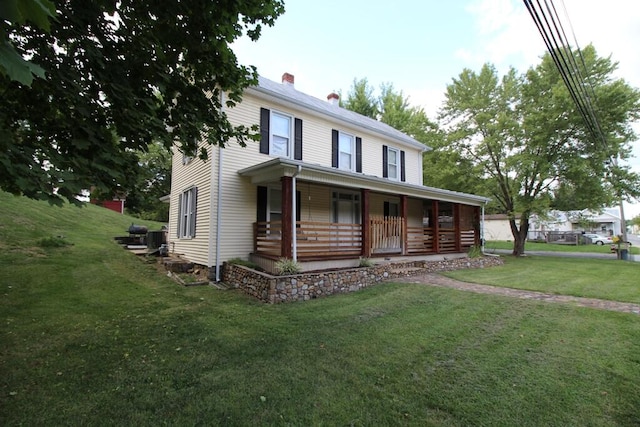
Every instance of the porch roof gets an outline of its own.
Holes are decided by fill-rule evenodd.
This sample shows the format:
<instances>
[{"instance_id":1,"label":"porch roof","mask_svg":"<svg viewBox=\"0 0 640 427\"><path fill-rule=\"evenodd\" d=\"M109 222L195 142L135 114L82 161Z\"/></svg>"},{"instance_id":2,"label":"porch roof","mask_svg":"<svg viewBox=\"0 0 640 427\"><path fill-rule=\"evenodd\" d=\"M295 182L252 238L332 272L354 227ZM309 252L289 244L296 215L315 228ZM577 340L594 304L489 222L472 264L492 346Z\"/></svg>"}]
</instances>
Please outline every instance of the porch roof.
<instances>
[{"instance_id":1,"label":"porch roof","mask_svg":"<svg viewBox=\"0 0 640 427\"><path fill-rule=\"evenodd\" d=\"M341 170L335 168L312 164L285 158L276 158L265 162L242 169L237 172L242 176L250 177L252 183L258 185L277 181L283 176L294 177L300 180L326 185L344 187L356 189L367 189L381 193L398 194L421 199L427 199L458 203L476 206L480 206L491 199L481 196L395 181L384 178Z\"/></svg>"}]
</instances>

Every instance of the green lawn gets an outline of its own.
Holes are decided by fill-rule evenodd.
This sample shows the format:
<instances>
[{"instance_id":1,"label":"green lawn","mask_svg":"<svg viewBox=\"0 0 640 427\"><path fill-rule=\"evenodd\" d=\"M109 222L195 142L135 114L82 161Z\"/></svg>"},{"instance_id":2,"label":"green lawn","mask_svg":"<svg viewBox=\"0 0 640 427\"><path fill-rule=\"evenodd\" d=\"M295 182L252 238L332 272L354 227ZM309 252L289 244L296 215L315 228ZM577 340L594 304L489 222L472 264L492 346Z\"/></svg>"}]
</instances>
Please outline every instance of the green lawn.
<instances>
[{"instance_id":1,"label":"green lawn","mask_svg":"<svg viewBox=\"0 0 640 427\"><path fill-rule=\"evenodd\" d=\"M124 231L133 220L94 206L57 208L0 193L0 337L0 425L294 425L438 425L598 426L639 425L640 419L640 319L635 315L513 299L410 284L384 284L356 293L285 305L264 305L236 291L222 291L207 287L179 287L148 264L119 248L111 239ZM40 239L61 235L69 245L43 249ZM598 282L607 271L596 268L581 272Z\"/></svg>"},{"instance_id":2,"label":"green lawn","mask_svg":"<svg viewBox=\"0 0 640 427\"><path fill-rule=\"evenodd\" d=\"M541 251L564 252L602 253L611 254L611 245L598 245L594 244L584 245L567 245L532 242L527 241L525 244L525 251ZM486 241L486 250L498 249L513 250L513 241ZM629 250L629 254L640 254L640 248L632 246Z\"/></svg>"},{"instance_id":3,"label":"green lawn","mask_svg":"<svg viewBox=\"0 0 640 427\"><path fill-rule=\"evenodd\" d=\"M445 273L447 276L464 281L506 287L551 293L602 299L640 304L640 282L637 277L640 272L640 264L635 262L626 262L615 259L607 260L540 256L515 257L504 256L505 265L487 269L463 270Z\"/></svg>"}]
</instances>

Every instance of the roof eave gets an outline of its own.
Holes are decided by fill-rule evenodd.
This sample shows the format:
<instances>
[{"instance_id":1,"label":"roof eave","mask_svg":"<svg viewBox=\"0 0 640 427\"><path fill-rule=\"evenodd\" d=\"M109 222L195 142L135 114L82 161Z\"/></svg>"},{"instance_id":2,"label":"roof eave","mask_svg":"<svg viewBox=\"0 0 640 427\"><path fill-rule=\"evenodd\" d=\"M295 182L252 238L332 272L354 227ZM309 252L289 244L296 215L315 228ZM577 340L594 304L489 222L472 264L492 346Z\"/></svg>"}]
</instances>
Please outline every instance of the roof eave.
<instances>
[{"instance_id":1,"label":"roof eave","mask_svg":"<svg viewBox=\"0 0 640 427\"><path fill-rule=\"evenodd\" d=\"M424 186L404 183L383 178L346 171L284 158L275 158L268 161L239 170L238 173L242 176L250 177L254 184L262 184L275 181L283 176L297 176L299 179L328 185L337 185L357 189L364 188L379 192L391 194L400 194L423 199L433 199L450 202L461 203L476 206L480 206L490 201L487 197Z\"/></svg>"}]
</instances>

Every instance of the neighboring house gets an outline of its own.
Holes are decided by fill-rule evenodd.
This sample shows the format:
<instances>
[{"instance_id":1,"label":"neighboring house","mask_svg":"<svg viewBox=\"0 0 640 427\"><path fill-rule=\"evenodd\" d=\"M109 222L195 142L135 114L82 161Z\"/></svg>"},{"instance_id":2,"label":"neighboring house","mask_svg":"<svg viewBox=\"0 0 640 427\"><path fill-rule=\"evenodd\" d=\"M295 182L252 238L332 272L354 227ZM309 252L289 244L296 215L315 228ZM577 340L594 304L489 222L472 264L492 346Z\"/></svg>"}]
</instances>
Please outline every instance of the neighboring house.
<instances>
[{"instance_id":1,"label":"neighboring house","mask_svg":"<svg viewBox=\"0 0 640 427\"><path fill-rule=\"evenodd\" d=\"M528 240L546 240L548 232L587 232L600 234L606 236L620 235L622 222L617 209L611 208L599 213L587 210L566 212L556 211L550 211L544 218L535 215L531 215ZM507 215L497 214L495 215L486 215L484 223L484 235L486 240L513 240Z\"/></svg>"},{"instance_id":2,"label":"neighboring house","mask_svg":"<svg viewBox=\"0 0 640 427\"><path fill-rule=\"evenodd\" d=\"M509 222L508 216L505 214L490 214L484 216L484 238L488 241L513 241L513 236Z\"/></svg>"},{"instance_id":3,"label":"neighboring house","mask_svg":"<svg viewBox=\"0 0 640 427\"><path fill-rule=\"evenodd\" d=\"M422 154L428 148L416 140L383 123L339 107L337 95L332 93L323 101L295 90L293 76L285 72L282 84L260 77L258 86L246 89L241 103L224 111L233 125L260 126L261 141L243 148L230 140L224 149L209 145L207 161L185 157L178 149L174 149L169 229L170 250L195 263L209 267L218 280L222 263L233 258L250 259L272 272L275 261L282 257L298 260L305 271L357 265L360 257L385 257L463 253L479 242L480 208L488 198L423 186Z\"/></svg>"},{"instance_id":4,"label":"neighboring house","mask_svg":"<svg viewBox=\"0 0 640 427\"><path fill-rule=\"evenodd\" d=\"M621 234L621 229L622 222L619 214L619 210L615 208L609 208L600 213L588 210L563 212L557 211L551 211L548 218L540 218L532 217L532 224L530 233L550 231L578 231L595 233L607 236L611 236Z\"/></svg>"},{"instance_id":5,"label":"neighboring house","mask_svg":"<svg viewBox=\"0 0 640 427\"><path fill-rule=\"evenodd\" d=\"M90 203L103 207L122 214L124 213L124 210L126 198L123 196L117 195L111 200L100 200L91 198Z\"/></svg>"}]
</instances>

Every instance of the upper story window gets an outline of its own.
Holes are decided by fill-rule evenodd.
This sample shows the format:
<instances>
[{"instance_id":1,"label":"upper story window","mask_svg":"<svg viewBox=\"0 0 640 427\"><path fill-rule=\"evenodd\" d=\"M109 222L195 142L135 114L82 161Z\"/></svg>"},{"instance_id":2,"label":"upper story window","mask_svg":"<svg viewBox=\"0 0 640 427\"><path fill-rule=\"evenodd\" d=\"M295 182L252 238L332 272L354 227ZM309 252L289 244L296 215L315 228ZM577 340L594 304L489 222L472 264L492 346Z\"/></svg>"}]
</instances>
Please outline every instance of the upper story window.
<instances>
[{"instance_id":1,"label":"upper story window","mask_svg":"<svg viewBox=\"0 0 640 427\"><path fill-rule=\"evenodd\" d=\"M350 170L354 170L355 166L355 157L354 148L355 142L353 136L340 132L339 135L339 145L338 149L339 153L338 166L341 169Z\"/></svg>"},{"instance_id":2,"label":"upper story window","mask_svg":"<svg viewBox=\"0 0 640 427\"><path fill-rule=\"evenodd\" d=\"M272 156L285 157L290 157L291 147L290 148L292 122L291 117L271 111L271 140L270 153Z\"/></svg>"},{"instance_id":3,"label":"upper story window","mask_svg":"<svg viewBox=\"0 0 640 427\"><path fill-rule=\"evenodd\" d=\"M362 172L362 142L361 138L333 129L332 132L332 167L350 171Z\"/></svg>"},{"instance_id":4,"label":"upper story window","mask_svg":"<svg viewBox=\"0 0 640 427\"><path fill-rule=\"evenodd\" d=\"M405 173L405 152L401 150L383 145L383 177L404 182L406 180Z\"/></svg>"},{"instance_id":5,"label":"upper story window","mask_svg":"<svg viewBox=\"0 0 640 427\"><path fill-rule=\"evenodd\" d=\"M283 113L270 110L265 108L261 108L260 113L260 152L264 154L268 154L275 157L284 157L302 160L302 120Z\"/></svg>"},{"instance_id":6,"label":"upper story window","mask_svg":"<svg viewBox=\"0 0 640 427\"><path fill-rule=\"evenodd\" d=\"M398 180L399 160L399 150L392 148L388 148L388 158L387 162L388 174L388 178L395 180Z\"/></svg>"}]
</instances>

